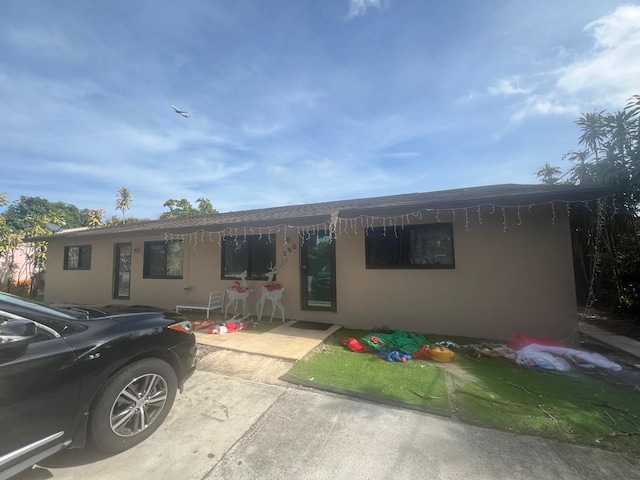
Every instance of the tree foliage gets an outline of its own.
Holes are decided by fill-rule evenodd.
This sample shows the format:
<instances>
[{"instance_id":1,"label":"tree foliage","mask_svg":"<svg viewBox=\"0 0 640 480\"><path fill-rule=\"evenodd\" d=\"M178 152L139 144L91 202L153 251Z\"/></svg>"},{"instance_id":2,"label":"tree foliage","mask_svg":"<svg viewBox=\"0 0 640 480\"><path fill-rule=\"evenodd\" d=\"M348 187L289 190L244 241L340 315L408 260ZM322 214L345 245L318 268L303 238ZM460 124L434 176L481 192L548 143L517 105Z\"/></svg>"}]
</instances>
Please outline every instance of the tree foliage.
<instances>
[{"instance_id":1,"label":"tree foliage","mask_svg":"<svg viewBox=\"0 0 640 480\"><path fill-rule=\"evenodd\" d=\"M125 216L126 211L130 209L132 201L132 193L128 188L122 187L117 191L116 208L123 213L121 218L115 215L105 219L105 211L101 209L80 209L74 205L61 202L51 202L43 198L22 196L18 200L10 202L5 193L0 192L0 208L7 207L0 215L0 288L9 291L16 287L16 278L30 278L30 292L35 296L42 283L46 262L47 242L25 242L25 238L43 237L52 233L46 224L53 224L69 228L87 227L96 228L150 221L150 219L137 218ZM169 208L169 212L164 213L160 218L169 218L198 215L218 214L208 198L197 198L195 209L187 199L169 199L164 206ZM21 267L24 270L16 273L16 258L19 253L26 256L27 264Z\"/></svg>"},{"instance_id":2,"label":"tree foliage","mask_svg":"<svg viewBox=\"0 0 640 480\"><path fill-rule=\"evenodd\" d=\"M43 236L52 232L46 227L49 222L58 225L67 225L67 220L74 226L81 226L80 212L76 206L61 202L53 203L38 197L22 197L18 200L9 204L5 194L0 197L0 206L10 205L0 217L0 266L2 267L3 287L6 291L10 291L16 285L15 271L17 267L16 256L20 252L26 257L27 263L21 267L26 271L19 272L18 279L22 278L20 273L29 278L30 293L35 296L40 288L46 262L47 242L25 242L25 238Z\"/></svg>"},{"instance_id":3,"label":"tree foliage","mask_svg":"<svg viewBox=\"0 0 640 480\"><path fill-rule=\"evenodd\" d=\"M553 167L548 163L544 163L546 164L534 173L540 179L543 184L552 185L558 183L560 179L560 175L562 172L559 167Z\"/></svg>"},{"instance_id":4,"label":"tree foliage","mask_svg":"<svg viewBox=\"0 0 640 480\"><path fill-rule=\"evenodd\" d=\"M640 239L638 235L640 198L640 95L633 96L624 109L615 113L609 113L603 110L584 114L575 122L581 132L577 142L581 149L569 152L563 158L571 163L564 182L573 184L610 186L614 193L611 199L598 209L593 205L579 205L572 210L572 225L576 282L579 299L587 304L591 302L601 308L640 312ZM543 183L556 183L560 177L558 168L547 164L535 173Z\"/></svg>"},{"instance_id":5,"label":"tree foliage","mask_svg":"<svg viewBox=\"0 0 640 480\"><path fill-rule=\"evenodd\" d=\"M38 197L33 197L21 196L19 200L10 203L5 212L4 217L8 225L17 230L27 230L31 227L28 217L36 217L51 216L57 218L67 228L75 228L83 226L83 222L82 215L79 209L74 205L61 202L51 202L45 199Z\"/></svg>"},{"instance_id":6,"label":"tree foliage","mask_svg":"<svg viewBox=\"0 0 640 480\"><path fill-rule=\"evenodd\" d=\"M162 205L170 210L161 214L159 219L167 219L181 217L185 217L203 215L212 215L220 213L214 208L209 199L203 198L201 197L196 200L197 208L194 208L192 204L186 199L169 199Z\"/></svg>"},{"instance_id":7,"label":"tree foliage","mask_svg":"<svg viewBox=\"0 0 640 480\"><path fill-rule=\"evenodd\" d=\"M83 209L81 212L83 223L86 226L90 228L96 228L100 227L104 225L104 219L105 211L101 209Z\"/></svg>"},{"instance_id":8,"label":"tree foliage","mask_svg":"<svg viewBox=\"0 0 640 480\"><path fill-rule=\"evenodd\" d=\"M125 187L121 187L117 192L116 201L116 210L120 210L122 213L122 222L125 223L125 212L130 209L132 201L132 193L129 189Z\"/></svg>"}]
</instances>

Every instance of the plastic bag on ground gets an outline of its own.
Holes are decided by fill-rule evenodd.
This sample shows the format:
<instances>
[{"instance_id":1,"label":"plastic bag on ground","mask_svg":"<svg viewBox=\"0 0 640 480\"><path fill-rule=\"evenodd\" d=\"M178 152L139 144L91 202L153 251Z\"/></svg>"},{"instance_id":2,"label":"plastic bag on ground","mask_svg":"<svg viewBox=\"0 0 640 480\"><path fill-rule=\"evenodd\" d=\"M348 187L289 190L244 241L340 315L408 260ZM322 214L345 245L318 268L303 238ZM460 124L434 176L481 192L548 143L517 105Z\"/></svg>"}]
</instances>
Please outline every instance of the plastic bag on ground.
<instances>
[{"instance_id":1,"label":"plastic bag on ground","mask_svg":"<svg viewBox=\"0 0 640 480\"><path fill-rule=\"evenodd\" d=\"M364 353L368 352L368 350L365 345L361 344L358 340L352 337L350 338L349 338L346 344L347 348L352 351L358 353Z\"/></svg>"}]
</instances>

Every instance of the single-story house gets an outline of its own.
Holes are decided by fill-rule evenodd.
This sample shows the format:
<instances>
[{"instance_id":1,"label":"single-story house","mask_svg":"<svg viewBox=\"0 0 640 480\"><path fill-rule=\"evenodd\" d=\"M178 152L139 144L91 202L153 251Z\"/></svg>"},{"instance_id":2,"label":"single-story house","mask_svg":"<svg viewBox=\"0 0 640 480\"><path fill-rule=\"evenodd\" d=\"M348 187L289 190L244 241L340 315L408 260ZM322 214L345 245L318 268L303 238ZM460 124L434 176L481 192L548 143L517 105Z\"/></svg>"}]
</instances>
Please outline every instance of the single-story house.
<instances>
[{"instance_id":1,"label":"single-story house","mask_svg":"<svg viewBox=\"0 0 640 480\"><path fill-rule=\"evenodd\" d=\"M380 325L408 331L505 339L519 333L561 339L571 334L578 323L569 214L572 205L600 201L611 193L603 188L562 185L523 185L507 184L270 208L162 220L75 231L61 231L44 238L48 243L45 302L100 304L108 303L145 304L173 308L177 305L206 303L210 292L231 289L244 272L249 293L248 307L254 314L264 286L271 280L284 288L282 302L287 318L369 329ZM265 313L270 317L272 304L267 303Z\"/></svg>"}]
</instances>

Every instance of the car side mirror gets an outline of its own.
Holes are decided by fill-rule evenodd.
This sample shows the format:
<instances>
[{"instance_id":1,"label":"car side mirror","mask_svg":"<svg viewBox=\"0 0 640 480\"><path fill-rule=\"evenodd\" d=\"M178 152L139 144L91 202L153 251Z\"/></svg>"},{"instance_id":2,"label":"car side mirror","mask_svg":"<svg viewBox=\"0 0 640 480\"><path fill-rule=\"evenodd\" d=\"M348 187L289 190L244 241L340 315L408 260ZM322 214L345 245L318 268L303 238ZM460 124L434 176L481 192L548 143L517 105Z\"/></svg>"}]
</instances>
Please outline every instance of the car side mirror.
<instances>
[{"instance_id":1,"label":"car side mirror","mask_svg":"<svg viewBox=\"0 0 640 480\"><path fill-rule=\"evenodd\" d=\"M33 341L36 335L36 325L30 320L17 319L0 323L0 348L6 346L14 346L25 345Z\"/></svg>"}]
</instances>

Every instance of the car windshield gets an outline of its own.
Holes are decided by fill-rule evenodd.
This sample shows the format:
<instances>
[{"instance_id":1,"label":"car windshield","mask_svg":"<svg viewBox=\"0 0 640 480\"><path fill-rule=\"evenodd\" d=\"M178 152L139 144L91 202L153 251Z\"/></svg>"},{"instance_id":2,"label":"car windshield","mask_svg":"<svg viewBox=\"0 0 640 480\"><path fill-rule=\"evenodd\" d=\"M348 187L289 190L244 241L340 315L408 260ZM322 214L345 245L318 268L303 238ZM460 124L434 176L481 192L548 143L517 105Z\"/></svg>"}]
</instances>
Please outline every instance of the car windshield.
<instances>
[{"instance_id":1,"label":"car windshield","mask_svg":"<svg viewBox=\"0 0 640 480\"><path fill-rule=\"evenodd\" d=\"M21 317L39 322L57 331L58 333L69 332L70 322L79 318L83 318L82 314L67 311L48 306L38 302L25 299L8 294L0 293L0 309L12 313Z\"/></svg>"},{"instance_id":2,"label":"car windshield","mask_svg":"<svg viewBox=\"0 0 640 480\"><path fill-rule=\"evenodd\" d=\"M3 303L14 306L21 309L27 309L36 311L44 314L62 317L69 319L80 318L80 316L76 316L70 315L70 312L50 306L34 301L25 299L11 295L3 294L0 297L0 303Z\"/></svg>"}]
</instances>

